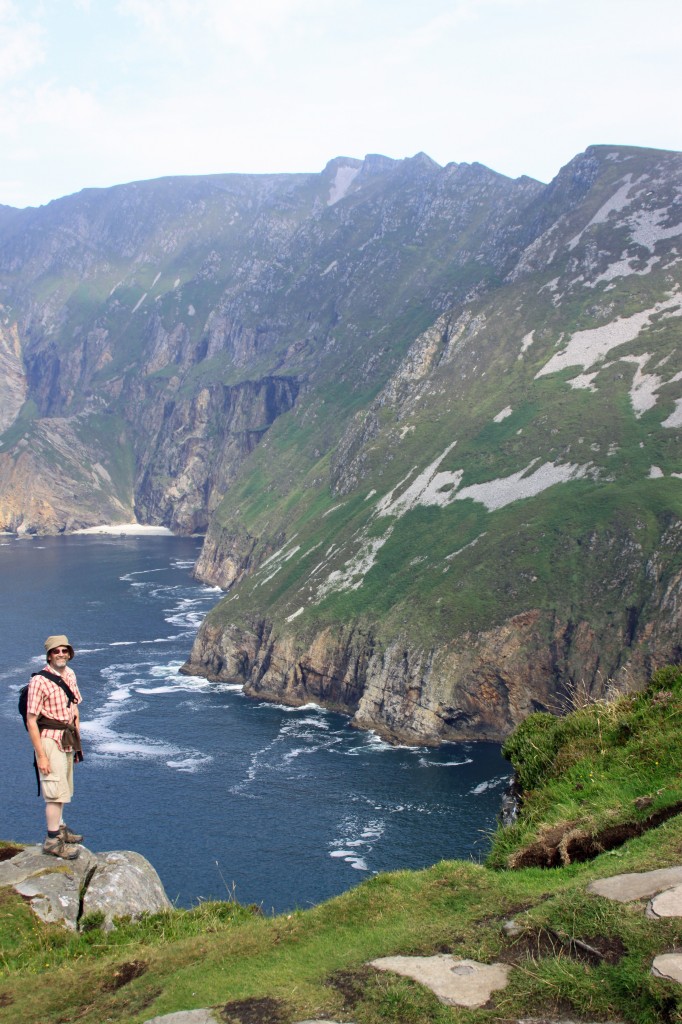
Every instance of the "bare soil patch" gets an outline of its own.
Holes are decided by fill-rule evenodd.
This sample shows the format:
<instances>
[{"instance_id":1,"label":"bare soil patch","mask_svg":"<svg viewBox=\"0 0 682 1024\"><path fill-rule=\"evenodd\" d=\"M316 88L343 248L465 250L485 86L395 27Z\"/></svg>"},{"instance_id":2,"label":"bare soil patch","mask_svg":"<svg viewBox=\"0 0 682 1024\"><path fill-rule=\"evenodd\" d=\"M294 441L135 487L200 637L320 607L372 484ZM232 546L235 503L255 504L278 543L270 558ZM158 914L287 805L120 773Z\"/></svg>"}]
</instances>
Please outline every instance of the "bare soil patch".
<instances>
[{"instance_id":1,"label":"bare soil patch","mask_svg":"<svg viewBox=\"0 0 682 1024\"><path fill-rule=\"evenodd\" d=\"M0 862L11 859L22 852L22 848L20 847L8 845L0 847Z\"/></svg>"},{"instance_id":2,"label":"bare soil patch","mask_svg":"<svg viewBox=\"0 0 682 1024\"><path fill-rule=\"evenodd\" d=\"M615 964L628 952L620 937L599 935L578 938L558 933L548 929L539 928L524 932L497 955L497 959L504 963L514 965L530 959L541 959L549 957L565 956L595 966L602 963Z\"/></svg>"},{"instance_id":3,"label":"bare soil patch","mask_svg":"<svg viewBox=\"0 0 682 1024\"><path fill-rule=\"evenodd\" d=\"M621 846L630 839L641 835L682 812L682 801L651 814L645 821L631 821L609 826L596 833L591 833L582 828L574 821L566 822L543 829L536 841L517 851L509 859L509 868L516 869L531 867L553 868L593 859L601 853Z\"/></svg>"},{"instance_id":4,"label":"bare soil patch","mask_svg":"<svg viewBox=\"0 0 682 1024\"><path fill-rule=\"evenodd\" d=\"M290 1024L292 1018L290 1009L284 1002L268 997L233 1001L224 1005L220 1011L222 1019L228 1024Z\"/></svg>"},{"instance_id":5,"label":"bare soil patch","mask_svg":"<svg viewBox=\"0 0 682 1024\"><path fill-rule=\"evenodd\" d=\"M339 992L343 999L344 1008L351 1010L360 1002L364 1000L368 983L376 978L376 972L368 966L362 966L354 970L345 970L337 971L327 979L326 984Z\"/></svg>"},{"instance_id":6,"label":"bare soil patch","mask_svg":"<svg viewBox=\"0 0 682 1024\"><path fill-rule=\"evenodd\" d=\"M118 965L112 978L103 987L109 991L114 991L129 983L146 972L148 968L147 962L139 960L136 960Z\"/></svg>"}]
</instances>

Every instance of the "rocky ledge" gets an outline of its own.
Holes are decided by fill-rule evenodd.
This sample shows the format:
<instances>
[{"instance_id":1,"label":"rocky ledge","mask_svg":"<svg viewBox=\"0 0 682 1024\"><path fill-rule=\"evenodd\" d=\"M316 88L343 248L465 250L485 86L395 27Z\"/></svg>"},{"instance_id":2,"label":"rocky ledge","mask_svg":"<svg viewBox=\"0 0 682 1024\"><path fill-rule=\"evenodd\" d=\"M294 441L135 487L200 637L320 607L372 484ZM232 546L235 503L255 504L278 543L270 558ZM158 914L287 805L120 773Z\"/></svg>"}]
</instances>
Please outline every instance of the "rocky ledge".
<instances>
[{"instance_id":1,"label":"rocky ledge","mask_svg":"<svg viewBox=\"0 0 682 1024\"><path fill-rule=\"evenodd\" d=\"M94 853L81 846L79 858L70 862L43 854L41 846L17 847L4 847L0 852L4 858L0 864L0 887L9 886L29 901L34 912L45 922L58 924L77 931L85 915L100 914L102 926L107 930L113 929L115 917L129 916L135 919L146 913L156 913L172 907L157 873L151 864L141 855L133 851L115 851Z\"/></svg>"},{"instance_id":2,"label":"rocky ledge","mask_svg":"<svg viewBox=\"0 0 682 1024\"><path fill-rule=\"evenodd\" d=\"M592 698L643 688L654 669L675 659L675 638L668 623L652 623L646 631L646 642L629 645L627 662L621 665L620 652L627 642L616 629L596 631L585 619L575 622L540 609L529 609L484 632L463 634L444 645L420 649L404 637L382 643L369 629L350 624L322 630L306 638L264 619L225 623L210 615L201 626L183 673L242 683L247 696L298 707L310 702L350 715L352 727L374 731L388 742L435 745L466 740L502 741L533 711L555 711L568 706L577 680Z\"/></svg>"}]
</instances>

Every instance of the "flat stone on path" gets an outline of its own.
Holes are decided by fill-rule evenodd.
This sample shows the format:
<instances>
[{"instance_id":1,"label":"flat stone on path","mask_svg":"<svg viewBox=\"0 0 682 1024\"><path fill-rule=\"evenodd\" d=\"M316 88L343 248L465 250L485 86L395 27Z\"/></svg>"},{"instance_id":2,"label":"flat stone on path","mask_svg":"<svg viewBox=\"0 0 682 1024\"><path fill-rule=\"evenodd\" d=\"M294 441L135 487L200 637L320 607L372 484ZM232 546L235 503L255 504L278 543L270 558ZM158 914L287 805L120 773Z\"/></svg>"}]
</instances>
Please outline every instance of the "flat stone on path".
<instances>
[{"instance_id":1,"label":"flat stone on path","mask_svg":"<svg viewBox=\"0 0 682 1024\"><path fill-rule=\"evenodd\" d=\"M162 1016L155 1017L144 1022L144 1024L221 1024L223 1019L220 1015L218 1010L212 1010L209 1008L204 1008L187 1011L181 1011ZM299 1024L335 1024L335 1021L326 1020L308 1020L299 1022Z\"/></svg>"},{"instance_id":2,"label":"flat stone on path","mask_svg":"<svg viewBox=\"0 0 682 1024\"><path fill-rule=\"evenodd\" d=\"M648 904L646 913L649 918L659 918L682 917L682 885L677 885L660 893L652 898Z\"/></svg>"},{"instance_id":3,"label":"flat stone on path","mask_svg":"<svg viewBox=\"0 0 682 1024\"><path fill-rule=\"evenodd\" d=\"M679 983L682 983L682 954L671 953L657 956L654 960L651 970L652 975Z\"/></svg>"},{"instance_id":4,"label":"flat stone on path","mask_svg":"<svg viewBox=\"0 0 682 1024\"><path fill-rule=\"evenodd\" d=\"M596 880L590 883L587 887L588 892L624 903L652 897L666 889L682 884L682 866L677 866L640 873L629 873Z\"/></svg>"},{"instance_id":5,"label":"flat stone on path","mask_svg":"<svg viewBox=\"0 0 682 1024\"><path fill-rule=\"evenodd\" d=\"M455 1005L471 1008L478 1008L488 1002L493 992L504 988L507 984L510 967L502 964L485 965L469 959L461 959L448 954L440 954L429 957L418 957L398 956L382 958L372 961L371 966L384 971L390 971L412 979L431 989L440 1001L447 1005Z\"/></svg>"},{"instance_id":6,"label":"flat stone on path","mask_svg":"<svg viewBox=\"0 0 682 1024\"><path fill-rule=\"evenodd\" d=\"M155 1017L144 1022L144 1024L219 1024L220 1018L217 1013L209 1009L202 1008L193 1010L176 1012L161 1016Z\"/></svg>"}]
</instances>

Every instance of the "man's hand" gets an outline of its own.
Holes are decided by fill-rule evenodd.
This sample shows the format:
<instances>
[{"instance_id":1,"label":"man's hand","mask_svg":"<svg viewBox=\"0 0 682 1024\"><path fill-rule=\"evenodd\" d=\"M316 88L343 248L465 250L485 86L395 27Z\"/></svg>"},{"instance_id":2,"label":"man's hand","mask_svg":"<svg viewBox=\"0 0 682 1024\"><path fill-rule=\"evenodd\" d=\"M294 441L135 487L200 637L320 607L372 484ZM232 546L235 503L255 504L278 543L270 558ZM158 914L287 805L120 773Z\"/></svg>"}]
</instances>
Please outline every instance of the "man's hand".
<instances>
[{"instance_id":1,"label":"man's hand","mask_svg":"<svg viewBox=\"0 0 682 1024\"><path fill-rule=\"evenodd\" d=\"M29 712L27 715L27 729L33 745L37 766L40 773L44 775L49 774L50 770L49 761L42 747L39 729L37 723L37 715Z\"/></svg>"}]
</instances>

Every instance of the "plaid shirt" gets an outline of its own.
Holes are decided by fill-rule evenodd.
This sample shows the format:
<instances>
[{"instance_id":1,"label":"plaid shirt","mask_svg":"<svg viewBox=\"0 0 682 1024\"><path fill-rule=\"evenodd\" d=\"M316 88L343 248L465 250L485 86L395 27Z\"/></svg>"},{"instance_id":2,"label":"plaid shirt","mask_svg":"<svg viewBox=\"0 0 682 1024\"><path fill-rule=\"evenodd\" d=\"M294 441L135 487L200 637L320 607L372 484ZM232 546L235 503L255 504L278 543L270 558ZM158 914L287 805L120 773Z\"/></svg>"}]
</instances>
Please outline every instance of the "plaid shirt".
<instances>
[{"instance_id":1,"label":"plaid shirt","mask_svg":"<svg viewBox=\"0 0 682 1024\"><path fill-rule=\"evenodd\" d=\"M31 714L41 715L71 724L75 718L76 710L74 703L69 708L67 695L58 685L41 675L35 675L30 681L28 693L27 711ZM72 691L80 705L81 699L74 672L70 668L66 667L62 678ZM62 730L46 729L41 734L56 741L58 748L62 749ZM47 663L41 671L49 671L57 674Z\"/></svg>"}]
</instances>

